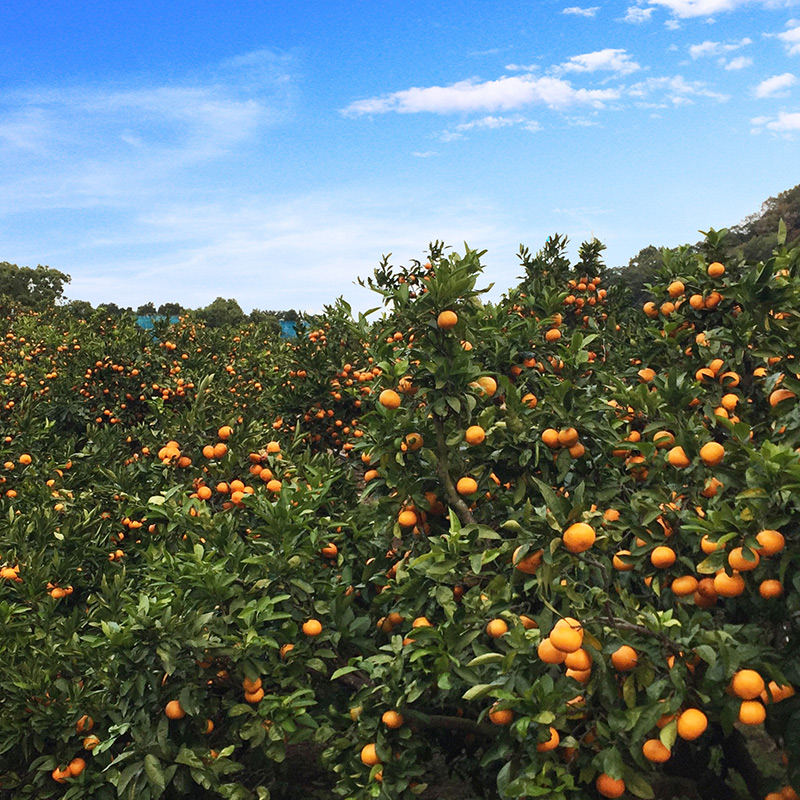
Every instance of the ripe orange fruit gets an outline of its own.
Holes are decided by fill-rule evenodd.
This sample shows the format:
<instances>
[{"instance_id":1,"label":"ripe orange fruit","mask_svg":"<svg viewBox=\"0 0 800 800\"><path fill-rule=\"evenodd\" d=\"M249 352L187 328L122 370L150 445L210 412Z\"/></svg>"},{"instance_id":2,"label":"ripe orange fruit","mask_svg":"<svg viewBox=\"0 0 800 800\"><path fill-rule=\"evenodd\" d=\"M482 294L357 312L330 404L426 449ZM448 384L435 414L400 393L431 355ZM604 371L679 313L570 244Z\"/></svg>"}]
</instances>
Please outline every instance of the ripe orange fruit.
<instances>
[{"instance_id":1,"label":"ripe orange fruit","mask_svg":"<svg viewBox=\"0 0 800 800\"><path fill-rule=\"evenodd\" d=\"M492 619L487 625L486 630L487 634L492 638L498 638L505 634L508 630L508 626L506 622L499 618Z\"/></svg>"},{"instance_id":2,"label":"ripe orange fruit","mask_svg":"<svg viewBox=\"0 0 800 800\"><path fill-rule=\"evenodd\" d=\"M765 689L765 684L763 679L757 671L750 669L743 669L736 672L733 677L731 684L731 688L734 694L741 699L746 700L752 700L759 696Z\"/></svg>"},{"instance_id":3,"label":"ripe orange fruit","mask_svg":"<svg viewBox=\"0 0 800 800\"><path fill-rule=\"evenodd\" d=\"M596 533L590 525L582 522L578 522L569 526L562 536L562 540L566 549L573 554L577 554L588 550L594 543L596 539Z\"/></svg>"},{"instance_id":4,"label":"ripe orange fruit","mask_svg":"<svg viewBox=\"0 0 800 800\"><path fill-rule=\"evenodd\" d=\"M560 736L558 732L554 727L550 726L549 728L550 736L547 741L538 743L535 748L539 752L546 752L555 749L558 745L560 741Z\"/></svg>"},{"instance_id":5,"label":"ripe orange fruit","mask_svg":"<svg viewBox=\"0 0 800 800\"><path fill-rule=\"evenodd\" d=\"M588 651L582 648L576 650L567 654L563 662L566 667L577 671L584 672L591 669L592 665L592 658Z\"/></svg>"},{"instance_id":6,"label":"ripe orange fruit","mask_svg":"<svg viewBox=\"0 0 800 800\"><path fill-rule=\"evenodd\" d=\"M398 515L398 523L401 527L410 528L417 524L417 516L414 510L408 509L402 509Z\"/></svg>"},{"instance_id":7,"label":"ripe orange fruit","mask_svg":"<svg viewBox=\"0 0 800 800\"><path fill-rule=\"evenodd\" d=\"M694 576L688 575L686 576L682 576L673 580L670 588L677 597L684 597L694 594L698 587L698 581Z\"/></svg>"},{"instance_id":8,"label":"ripe orange fruit","mask_svg":"<svg viewBox=\"0 0 800 800\"><path fill-rule=\"evenodd\" d=\"M396 711L392 710L387 710L382 716L382 721L388 728L393 729L401 727L404 723L404 719L402 715Z\"/></svg>"},{"instance_id":9,"label":"ripe orange fruit","mask_svg":"<svg viewBox=\"0 0 800 800\"><path fill-rule=\"evenodd\" d=\"M379 403L384 407L390 410L396 409L400 406L401 400L400 395L392 389L384 389L379 396Z\"/></svg>"},{"instance_id":10,"label":"ripe orange fruit","mask_svg":"<svg viewBox=\"0 0 800 800\"><path fill-rule=\"evenodd\" d=\"M478 485L474 478L466 476L459 479L456 485L456 489L459 494L463 496L474 494L478 489Z\"/></svg>"},{"instance_id":11,"label":"ripe orange fruit","mask_svg":"<svg viewBox=\"0 0 800 800\"><path fill-rule=\"evenodd\" d=\"M672 548L665 546L658 546L651 552L650 559L652 564L657 568L667 568L676 562L676 554Z\"/></svg>"},{"instance_id":12,"label":"ripe orange fruit","mask_svg":"<svg viewBox=\"0 0 800 800\"><path fill-rule=\"evenodd\" d=\"M694 708L689 708L682 712L678 718L677 731L679 736L685 740L696 740L706 730L708 723L706 715L698 709Z\"/></svg>"},{"instance_id":13,"label":"ripe orange fruit","mask_svg":"<svg viewBox=\"0 0 800 800\"><path fill-rule=\"evenodd\" d=\"M761 582L759 586L759 594L764 599L773 599L780 598L783 594L783 586L779 580L769 579Z\"/></svg>"},{"instance_id":14,"label":"ripe orange fruit","mask_svg":"<svg viewBox=\"0 0 800 800\"><path fill-rule=\"evenodd\" d=\"M709 265L707 269L707 273L710 277L715 278L719 278L725 273L725 269L724 265L719 262L714 262Z\"/></svg>"},{"instance_id":15,"label":"ripe orange fruit","mask_svg":"<svg viewBox=\"0 0 800 800\"><path fill-rule=\"evenodd\" d=\"M84 738L82 744L85 750L91 751L101 743L98 737L94 735L91 735Z\"/></svg>"},{"instance_id":16,"label":"ripe orange fruit","mask_svg":"<svg viewBox=\"0 0 800 800\"><path fill-rule=\"evenodd\" d=\"M549 328L545 334L545 338L547 342L553 342L558 340L562 337L562 333L560 329L556 328Z\"/></svg>"},{"instance_id":17,"label":"ripe orange fruit","mask_svg":"<svg viewBox=\"0 0 800 800\"><path fill-rule=\"evenodd\" d=\"M256 691L262 687L262 680L260 677L253 680L249 678L245 677L242 682L242 686L245 691L251 693Z\"/></svg>"},{"instance_id":18,"label":"ripe orange fruit","mask_svg":"<svg viewBox=\"0 0 800 800\"><path fill-rule=\"evenodd\" d=\"M294 649L295 645L290 643L288 643L281 646L279 653L281 659L284 660L293 649Z\"/></svg>"},{"instance_id":19,"label":"ripe orange fruit","mask_svg":"<svg viewBox=\"0 0 800 800\"><path fill-rule=\"evenodd\" d=\"M263 688L259 688L251 692L245 692L244 697L245 701L252 704L258 704L263 698L265 694Z\"/></svg>"},{"instance_id":20,"label":"ripe orange fruit","mask_svg":"<svg viewBox=\"0 0 800 800\"><path fill-rule=\"evenodd\" d=\"M653 369L649 368L643 368L638 371L638 375L642 382L649 383L656 377L656 373Z\"/></svg>"},{"instance_id":21,"label":"ripe orange fruit","mask_svg":"<svg viewBox=\"0 0 800 800\"><path fill-rule=\"evenodd\" d=\"M642 749L643 754L645 758L654 763L665 763L671 756L671 751L658 739L651 739L644 742Z\"/></svg>"},{"instance_id":22,"label":"ripe orange fruit","mask_svg":"<svg viewBox=\"0 0 800 800\"><path fill-rule=\"evenodd\" d=\"M169 719L174 720L182 719L187 714L178 700L170 700L165 707L165 714Z\"/></svg>"},{"instance_id":23,"label":"ripe orange fruit","mask_svg":"<svg viewBox=\"0 0 800 800\"><path fill-rule=\"evenodd\" d=\"M405 438L405 443L409 451L417 451L423 446L424 440L421 434L417 433L410 433Z\"/></svg>"},{"instance_id":24,"label":"ripe orange fruit","mask_svg":"<svg viewBox=\"0 0 800 800\"><path fill-rule=\"evenodd\" d=\"M575 652L581 648L583 641L583 631L582 627L578 621L571 618L565 618L558 620L549 636L550 644L558 650L567 654Z\"/></svg>"},{"instance_id":25,"label":"ripe orange fruit","mask_svg":"<svg viewBox=\"0 0 800 800\"><path fill-rule=\"evenodd\" d=\"M679 280L676 280L669 284L667 291L670 297L674 299L684 294L685 290L685 286L683 282Z\"/></svg>"},{"instance_id":26,"label":"ripe orange fruit","mask_svg":"<svg viewBox=\"0 0 800 800\"><path fill-rule=\"evenodd\" d=\"M630 557L632 553L628 550L619 550L613 557L612 562L615 569L619 571L630 571L634 569L635 564L626 562L622 557Z\"/></svg>"},{"instance_id":27,"label":"ripe orange fruit","mask_svg":"<svg viewBox=\"0 0 800 800\"><path fill-rule=\"evenodd\" d=\"M740 706L738 718L741 723L748 725L758 725L764 722L766 715L766 710L763 704L757 700L743 700Z\"/></svg>"},{"instance_id":28,"label":"ripe orange fruit","mask_svg":"<svg viewBox=\"0 0 800 800\"><path fill-rule=\"evenodd\" d=\"M728 555L728 563L733 569L741 571L750 571L756 568L760 561L760 557L758 553L739 547L732 550Z\"/></svg>"},{"instance_id":29,"label":"ripe orange fruit","mask_svg":"<svg viewBox=\"0 0 800 800\"><path fill-rule=\"evenodd\" d=\"M495 379L489 376L483 376L478 378L476 382L481 389L483 393L490 397L494 396L497 390L497 383Z\"/></svg>"},{"instance_id":30,"label":"ripe orange fruit","mask_svg":"<svg viewBox=\"0 0 800 800\"><path fill-rule=\"evenodd\" d=\"M371 767L382 762L381 761L376 752L376 745L373 743L365 744L360 753L361 762L370 767Z\"/></svg>"},{"instance_id":31,"label":"ripe orange fruit","mask_svg":"<svg viewBox=\"0 0 800 800\"><path fill-rule=\"evenodd\" d=\"M57 782L61 783L65 783L68 778L72 776L68 768L61 769L60 767L56 767L51 774L52 778Z\"/></svg>"},{"instance_id":32,"label":"ripe orange fruit","mask_svg":"<svg viewBox=\"0 0 800 800\"><path fill-rule=\"evenodd\" d=\"M485 430L480 425L475 425L468 428L465 433L465 440L470 445L479 445L485 440L486 436Z\"/></svg>"},{"instance_id":33,"label":"ripe orange fruit","mask_svg":"<svg viewBox=\"0 0 800 800\"><path fill-rule=\"evenodd\" d=\"M86 763L84 759L80 757L76 757L69 763L68 768L69 774L73 777L78 777L84 770L86 766Z\"/></svg>"},{"instance_id":34,"label":"ripe orange fruit","mask_svg":"<svg viewBox=\"0 0 800 800\"><path fill-rule=\"evenodd\" d=\"M491 722L496 725L503 726L509 725L513 720L513 711L509 709L496 709L494 705L489 712L489 717Z\"/></svg>"},{"instance_id":35,"label":"ripe orange fruit","mask_svg":"<svg viewBox=\"0 0 800 800\"><path fill-rule=\"evenodd\" d=\"M552 449L558 448L560 446L559 442L558 433L555 429L547 428L542 432L541 437L544 444Z\"/></svg>"},{"instance_id":36,"label":"ripe orange fruit","mask_svg":"<svg viewBox=\"0 0 800 800\"><path fill-rule=\"evenodd\" d=\"M227 445L221 442L214 445L213 448L214 457L218 459L223 458L227 454L228 450Z\"/></svg>"},{"instance_id":37,"label":"ripe orange fruit","mask_svg":"<svg viewBox=\"0 0 800 800\"><path fill-rule=\"evenodd\" d=\"M619 798L624 794L626 787L625 783L623 779L612 779L607 773L601 773L597 778L595 784L598 793L607 798Z\"/></svg>"},{"instance_id":38,"label":"ripe orange fruit","mask_svg":"<svg viewBox=\"0 0 800 800\"><path fill-rule=\"evenodd\" d=\"M669 450L667 457L668 460L671 465L677 468L684 468L690 465L691 462L684 450L681 446L675 446Z\"/></svg>"},{"instance_id":39,"label":"ripe orange fruit","mask_svg":"<svg viewBox=\"0 0 800 800\"><path fill-rule=\"evenodd\" d=\"M334 543L329 543L322 547L320 552L323 557L330 558L334 558L338 553L338 546Z\"/></svg>"},{"instance_id":40,"label":"ripe orange fruit","mask_svg":"<svg viewBox=\"0 0 800 800\"><path fill-rule=\"evenodd\" d=\"M761 556L771 556L781 551L785 545L785 538L779 531L770 529L764 529L757 534L756 538L761 546L757 551Z\"/></svg>"},{"instance_id":41,"label":"ripe orange fruit","mask_svg":"<svg viewBox=\"0 0 800 800\"><path fill-rule=\"evenodd\" d=\"M779 388L773 391L769 396L769 404L773 408L783 401L797 397L795 393L787 389Z\"/></svg>"},{"instance_id":42,"label":"ripe orange fruit","mask_svg":"<svg viewBox=\"0 0 800 800\"><path fill-rule=\"evenodd\" d=\"M699 454L702 461L708 466L715 466L721 463L725 454L725 450L723 446L716 442L712 441L705 444L700 450Z\"/></svg>"},{"instance_id":43,"label":"ripe orange fruit","mask_svg":"<svg viewBox=\"0 0 800 800\"><path fill-rule=\"evenodd\" d=\"M526 630L537 629L539 624L532 618L523 614L519 616L520 622Z\"/></svg>"},{"instance_id":44,"label":"ripe orange fruit","mask_svg":"<svg viewBox=\"0 0 800 800\"><path fill-rule=\"evenodd\" d=\"M78 720L75 725L75 729L77 733L87 733L93 729L94 723L93 719L88 715L83 715Z\"/></svg>"},{"instance_id":45,"label":"ripe orange fruit","mask_svg":"<svg viewBox=\"0 0 800 800\"><path fill-rule=\"evenodd\" d=\"M537 654L542 661L549 664L560 664L564 662L567 654L564 652L555 648L548 638L544 638L540 642L537 648Z\"/></svg>"},{"instance_id":46,"label":"ripe orange fruit","mask_svg":"<svg viewBox=\"0 0 800 800\"><path fill-rule=\"evenodd\" d=\"M227 440L233 433L233 429L229 426L226 425L219 428L218 433L219 438L223 440Z\"/></svg>"},{"instance_id":47,"label":"ripe orange fruit","mask_svg":"<svg viewBox=\"0 0 800 800\"><path fill-rule=\"evenodd\" d=\"M302 630L304 634L310 637L318 636L323 631L323 627L320 621L312 618L303 623Z\"/></svg>"},{"instance_id":48,"label":"ripe orange fruit","mask_svg":"<svg viewBox=\"0 0 800 800\"><path fill-rule=\"evenodd\" d=\"M534 574L542 563L543 553L543 548L533 552L520 559L519 556L522 546L516 548L512 557L512 562L517 570L527 574Z\"/></svg>"},{"instance_id":49,"label":"ripe orange fruit","mask_svg":"<svg viewBox=\"0 0 800 800\"><path fill-rule=\"evenodd\" d=\"M628 671L634 669L638 663L638 655L634 648L627 645L623 645L611 654L611 660L614 667L620 671Z\"/></svg>"},{"instance_id":50,"label":"ripe orange fruit","mask_svg":"<svg viewBox=\"0 0 800 800\"><path fill-rule=\"evenodd\" d=\"M451 310L445 310L440 313L437 318L437 324L440 329L448 331L455 327L458 322L458 317L456 313Z\"/></svg>"},{"instance_id":51,"label":"ripe orange fruit","mask_svg":"<svg viewBox=\"0 0 800 800\"><path fill-rule=\"evenodd\" d=\"M538 399L531 393L526 393L522 398L522 403L532 409L536 407L538 403Z\"/></svg>"},{"instance_id":52,"label":"ripe orange fruit","mask_svg":"<svg viewBox=\"0 0 800 800\"><path fill-rule=\"evenodd\" d=\"M579 439L578 431L573 427L568 427L558 432L558 443L563 447L570 447L576 444Z\"/></svg>"},{"instance_id":53,"label":"ripe orange fruit","mask_svg":"<svg viewBox=\"0 0 800 800\"><path fill-rule=\"evenodd\" d=\"M724 597L733 597L741 595L745 588L744 578L736 570L730 577L723 569L714 576L714 588L718 595Z\"/></svg>"}]
</instances>

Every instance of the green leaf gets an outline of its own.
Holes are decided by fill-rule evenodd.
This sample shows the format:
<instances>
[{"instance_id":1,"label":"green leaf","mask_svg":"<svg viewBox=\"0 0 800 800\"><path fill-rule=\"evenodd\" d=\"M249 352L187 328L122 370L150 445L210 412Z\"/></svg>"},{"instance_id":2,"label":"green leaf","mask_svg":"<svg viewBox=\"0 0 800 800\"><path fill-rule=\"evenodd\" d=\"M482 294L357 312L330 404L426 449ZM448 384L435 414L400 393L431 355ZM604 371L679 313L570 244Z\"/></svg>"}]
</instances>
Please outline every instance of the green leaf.
<instances>
[{"instance_id":1,"label":"green leaf","mask_svg":"<svg viewBox=\"0 0 800 800\"><path fill-rule=\"evenodd\" d=\"M493 684L477 684L466 691L462 696L462 698L468 701L483 697L489 693L496 686Z\"/></svg>"},{"instance_id":2,"label":"green leaf","mask_svg":"<svg viewBox=\"0 0 800 800\"><path fill-rule=\"evenodd\" d=\"M639 773L630 770L625 772L624 778L626 789L636 796L645 800L654 800L655 796L653 788Z\"/></svg>"},{"instance_id":3,"label":"green leaf","mask_svg":"<svg viewBox=\"0 0 800 800\"><path fill-rule=\"evenodd\" d=\"M156 797L160 796L164 791L166 786L164 776L159 759L155 755L147 754L144 759L144 768L148 781L153 789L157 790Z\"/></svg>"},{"instance_id":4,"label":"green leaf","mask_svg":"<svg viewBox=\"0 0 800 800\"><path fill-rule=\"evenodd\" d=\"M485 664L502 662L505 657L502 653L485 653L474 658L465 666L470 667L480 666Z\"/></svg>"},{"instance_id":5,"label":"green leaf","mask_svg":"<svg viewBox=\"0 0 800 800\"><path fill-rule=\"evenodd\" d=\"M677 719L674 719L662 728L659 735L660 741L671 751L675 743L677 736Z\"/></svg>"},{"instance_id":6,"label":"green leaf","mask_svg":"<svg viewBox=\"0 0 800 800\"><path fill-rule=\"evenodd\" d=\"M329 680L334 680L344 675L349 674L353 672L358 671L359 668L351 665L349 666L341 667L334 671Z\"/></svg>"}]
</instances>

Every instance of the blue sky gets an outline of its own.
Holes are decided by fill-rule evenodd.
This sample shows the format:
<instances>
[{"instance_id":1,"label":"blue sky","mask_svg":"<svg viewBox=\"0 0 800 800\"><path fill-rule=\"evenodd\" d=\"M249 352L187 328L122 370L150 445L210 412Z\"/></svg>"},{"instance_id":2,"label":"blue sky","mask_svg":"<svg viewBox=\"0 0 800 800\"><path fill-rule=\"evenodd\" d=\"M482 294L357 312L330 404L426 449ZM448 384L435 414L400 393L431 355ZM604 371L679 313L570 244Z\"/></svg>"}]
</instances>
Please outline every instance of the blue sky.
<instances>
[{"instance_id":1,"label":"blue sky","mask_svg":"<svg viewBox=\"0 0 800 800\"><path fill-rule=\"evenodd\" d=\"M574 255L581 240L594 236L607 244L606 262L617 267L647 244L671 246L699 239L698 230L732 224L758 209L762 201L800 182L800 1L788 0L634 0L582 3L541 0L469 3L448 0L196 2L17 2L0 7L0 259L23 265L47 264L70 274L69 298L126 305L172 301L197 308L220 296L237 298L244 308L319 310L341 294L359 310L375 304L373 296L353 283L371 272L385 252L398 264L422 256L430 240L487 250L485 277L503 291L516 282L520 242L536 250L551 233L568 234Z\"/></svg>"}]
</instances>

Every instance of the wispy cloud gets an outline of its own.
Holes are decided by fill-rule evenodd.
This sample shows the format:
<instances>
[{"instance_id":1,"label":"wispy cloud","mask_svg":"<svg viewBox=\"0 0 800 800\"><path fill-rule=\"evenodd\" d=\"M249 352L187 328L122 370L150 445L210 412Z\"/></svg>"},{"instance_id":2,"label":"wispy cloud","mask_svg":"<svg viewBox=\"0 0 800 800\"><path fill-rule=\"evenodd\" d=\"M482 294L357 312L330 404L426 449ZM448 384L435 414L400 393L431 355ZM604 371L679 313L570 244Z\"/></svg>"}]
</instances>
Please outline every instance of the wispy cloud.
<instances>
[{"instance_id":1,"label":"wispy cloud","mask_svg":"<svg viewBox=\"0 0 800 800\"><path fill-rule=\"evenodd\" d=\"M797 83L797 77L791 73L784 73L780 75L773 76L763 81L755 87L754 93L757 98L783 97L788 95L788 90Z\"/></svg>"},{"instance_id":2,"label":"wispy cloud","mask_svg":"<svg viewBox=\"0 0 800 800\"><path fill-rule=\"evenodd\" d=\"M442 132L439 136L440 141L448 142L463 138L465 133L476 130L495 130L508 127L517 126L529 131L534 132L541 130L541 125L537 122L520 115L508 116L496 116L490 115L457 125L451 129Z\"/></svg>"},{"instance_id":3,"label":"wispy cloud","mask_svg":"<svg viewBox=\"0 0 800 800\"><path fill-rule=\"evenodd\" d=\"M97 85L24 90L7 93L0 102L0 195L30 207L78 207L102 204L125 205L134 196L161 191L175 176L191 177L190 171L228 158L289 113L292 91L288 60L269 51L262 51L222 64L195 80L169 85L143 81L127 87ZM8 204L0 199L0 213Z\"/></svg>"},{"instance_id":4,"label":"wispy cloud","mask_svg":"<svg viewBox=\"0 0 800 800\"><path fill-rule=\"evenodd\" d=\"M644 80L629 87L628 92L632 97L644 100L653 96L663 96L667 102L675 106L692 104L695 97L704 97L723 102L729 99L729 96L708 89L705 84L699 81L688 81L681 76L672 77L655 77Z\"/></svg>"},{"instance_id":5,"label":"wispy cloud","mask_svg":"<svg viewBox=\"0 0 800 800\"><path fill-rule=\"evenodd\" d=\"M625 16L622 21L634 24L641 24L647 22L655 11L655 8L646 8L639 6L631 6L627 8Z\"/></svg>"},{"instance_id":6,"label":"wispy cloud","mask_svg":"<svg viewBox=\"0 0 800 800\"><path fill-rule=\"evenodd\" d=\"M753 64L753 59L749 57L740 56L726 62L723 58L720 61L720 65L729 71L736 71L747 68Z\"/></svg>"},{"instance_id":7,"label":"wispy cloud","mask_svg":"<svg viewBox=\"0 0 800 800\"><path fill-rule=\"evenodd\" d=\"M752 40L747 37L737 41L724 43L713 41L705 41L701 44L691 45L689 48L689 54L693 60L703 57L712 56L719 56L736 50L751 44Z\"/></svg>"},{"instance_id":8,"label":"wispy cloud","mask_svg":"<svg viewBox=\"0 0 800 800\"><path fill-rule=\"evenodd\" d=\"M766 116L753 118L750 123L753 125L753 132L758 133L765 130L775 135L783 136L787 138L793 138L793 134L800 132L800 112L789 113L785 112L780 112L777 117L770 117Z\"/></svg>"},{"instance_id":9,"label":"wispy cloud","mask_svg":"<svg viewBox=\"0 0 800 800\"><path fill-rule=\"evenodd\" d=\"M683 19L702 17L709 17L715 14L733 11L740 7L750 4L756 4L768 7L787 7L793 4L793 0L648 0L650 5L666 7L675 16Z\"/></svg>"},{"instance_id":10,"label":"wispy cloud","mask_svg":"<svg viewBox=\"0 0 800 800\"><path fill-rule=\"evenodd\" d=\"M615 89L575 89L568 81L555 77L536 77L532 75L520 75L485 81L471 79L444 86L416 87L381 96L355 101L343 110L345 115L357 116L388 113L417 113L424 112L440 114L471 112L490 112L515 110L534 105L543 105L552 109L563 109L575 106L588 105L598 107L619 96Z\"/></svg>"},{"instance_id":11,"label":"wispy cloud","mask_svg":"<svg viewBox=\"0 0 800 800\"><path fill-rule=\"evenodd\" d=\"M792 19L786 25L788 29L782 33L777 34L777 38L785 44L790 55L796 55L800 54L800 20Z\"/></svg>"},{"instance_id":12,"label":"wispy cloud","mask_svg":"<svg viewBox=\"0 0 800 800\"><path fill-rule=\"evenodd\" d=\"M614 49L608 48L598 51L574 56L557 68L561 72L585 72L610 71L622 75L626 75L641 69L640 65L631 59L624 49Z\"/></svg>"},{"instance_id":13,"label":"wispy cloud","mask_svg":"<svg viewBox=\"0 0 800 800\"><path fill-rule=\"evenodd\" d=\"M575 6L571 7L563 8L562 14L579 16L589 18L595 17L599 7L595 7L583 8Z\"/></svg>"}]
</instances>

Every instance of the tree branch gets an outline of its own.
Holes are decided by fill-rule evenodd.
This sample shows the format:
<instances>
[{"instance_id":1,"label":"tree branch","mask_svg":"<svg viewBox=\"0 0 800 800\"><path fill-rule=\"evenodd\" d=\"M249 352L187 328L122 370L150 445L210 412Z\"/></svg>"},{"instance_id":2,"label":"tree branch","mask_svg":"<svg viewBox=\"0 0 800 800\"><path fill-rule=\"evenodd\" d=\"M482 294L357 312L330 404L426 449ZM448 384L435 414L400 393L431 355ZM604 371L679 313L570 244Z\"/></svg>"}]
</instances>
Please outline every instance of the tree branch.
<instances>
[{"instance_id":1,"label":"tree branch","mask_svg":"<svg viewBox=\"0 0 800 800\"><path fill-rule=\"evenodd\" d=\"M435 415L433 419L436 436L436 466L437 474L444 488L448 502L454 509L462 525L466 525L475 523L474 517L466 504L457 491L449 473L449 465L447 447L443 424L440 418Z\"/></svg>"},{"instance_id":2,"label":"tree branch","mask_svg":"<svg viewBox=\"0 0 800 800\"><path fill-rule=\"evenodd\" d=\"M489 723L479 723L474 720L457 716L437 715L427 714L403 707L402 712L404 717L424 727L441 729L482 735L493 738L499 734L497 727Z\"/></svg>"}]
</instances>

